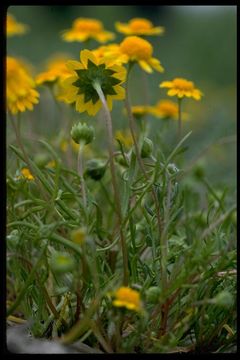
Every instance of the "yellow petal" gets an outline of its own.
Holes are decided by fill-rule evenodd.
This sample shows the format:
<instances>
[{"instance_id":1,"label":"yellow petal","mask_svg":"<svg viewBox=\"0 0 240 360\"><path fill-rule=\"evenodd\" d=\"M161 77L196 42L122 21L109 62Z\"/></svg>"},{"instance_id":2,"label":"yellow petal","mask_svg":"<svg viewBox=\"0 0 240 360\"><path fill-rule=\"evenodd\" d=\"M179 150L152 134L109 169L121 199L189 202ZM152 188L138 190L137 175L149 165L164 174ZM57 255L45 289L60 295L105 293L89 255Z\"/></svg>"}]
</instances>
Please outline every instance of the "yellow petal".
<instances>
[{"instance_id":1,"label":"yellow petal","mask_svg":"<svg viewBox=\"0 0 240 360\"><path fill-rule=\"evenodd\" d=\"M118 85L117 85L113 87L117 94L115 95L111 95L113 99L116 99L121 100L125 98L125 90L122 86Z\"/></svg>"},{"instance_id":2,"label":"yellow petal","mask_svg":"<svg viewBox=\"0 0 240 360\"><path fill-rule=\"evenodd\" d=\"M98 65L98 59L94 56L92 52L86 49L80 52L80 59L82 63L83 64L85 69L89 68L88 67L88 60L89 60L95 64Z\"/></svg>"},{"instance_id":3,"label":"yellow petal","mask_svg":"<svg viewBox=\"0 0 240 360\"><path fill-rule=\"evenodd\" d=\"M159 86L159 87L164 88L172 88L173 87L173 83L170 81L166 81L162 82Z\"/></svg>"},{"instance_id":4,"label":"yellow petal","mask_svg":"<svg viewBox=\"0 0 240 360\"><path fill-rule=\"evenodd\" d=\"M178 94L179 90L173 89L171 89L166 93L170 96L174 96Z\"/></svg>"},{"instance_id":5,"label":"yellow petal","mask_svg":"<svg viewBox=\"0 0 240 360\"><path fill-rule=\"evenodd\" d=\"M73 70L83 69L84 68L82 64L78 61L72 60L68 60L70 61L67 61L66 65L68 69Z\"/></svg>"},{"instance_id":6,"label":"yellow petal","mask_svg":"<svg viewBox=\"0 0 240 360\"><path fill-rule=\"evenodd\" d=\"M149 61L149 62L154 69L160 72L164 72L164 69L161 64L159 60L155 58L151 58Z\"/></svg>"},{"instance_id":7,"label":"yellow petal","mask_svg":"<svg viewBox=\"0 0 240 360\"><path fill-rule=\"evenodd\" d=\"M146 61L142 60L138 61L139 64L142 69L149 73L152 73L153 71L151 67Z\"/></svg>"}]
</instances>

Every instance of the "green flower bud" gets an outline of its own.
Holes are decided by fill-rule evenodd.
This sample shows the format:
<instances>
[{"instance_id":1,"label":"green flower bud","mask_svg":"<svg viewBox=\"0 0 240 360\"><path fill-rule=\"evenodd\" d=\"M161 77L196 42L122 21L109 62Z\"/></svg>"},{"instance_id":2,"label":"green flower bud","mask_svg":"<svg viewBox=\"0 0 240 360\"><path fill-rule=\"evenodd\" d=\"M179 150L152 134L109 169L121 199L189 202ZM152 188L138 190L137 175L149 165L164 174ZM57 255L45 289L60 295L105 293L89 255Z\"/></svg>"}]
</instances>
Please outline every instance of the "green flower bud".
<instances>
[{"instance_id":1,"label":"green flower bud","mask_svg":"<svg viewBox=\"0 0 240 360\"><path fill-rule=\"evenodd\" d=\"M215 298L213 299L213 303L219 306L226 307L230 307L233 303L233 298L231 294L227 291L221 291L221 292L217 294Z\"/></svg>"},{"instance_id":2,"label":"green flower bud","mask_svg":"<svg viewBox=\"0 0 240 360\"><path fill-rule=\"evenodd\" d=\"M71 136L75 143L80 144L80 142L82 142L86 145L92 142L94 137L94 128L91 126L89 126L85 123L83 123L83 124L79 122L78 124L73 125L72 129L71 130Z\"/></svg>"},{"instance_id":3,"label":"green flower bud","mask_svg":"<svg viewBox=\"0 0 240 360\"><path fill-rule=\"evenodd\" d=\"M141 150L141 156L142 158L146 158L150 156L152 153L153 149L153 145L152 141L148 138L145 137L143 141L142 147Z\"/></svg>"},{"instance_id":4,"label":"green flower bud","mask_svg":"<svg viewBox=\"0 0 240 360\"><path fill-rule=\"evenodd\" d=\"M85 176L89 177L96 181L100 180L104 175L106 170L106 165L103 161L95 159L92 159L86 162L85 171Z\"/></svg>"},{"instance_id":5,"label":"green flower bud","mask_svg":"<svg viewBox=\"0 0 240 360\"><path fill-rule=\"evenodd\" d=\"M128 167L128 163L127 162L123 156L124 155L120 154L119 155L115 157L116 162L121 165L125 167Z\"/></svg>"},{"instance_id":6,"label":"green flower bud","mask_svg":"<svg viewBox=\"0 0 240 360\"><path fill-rule=\"evenodd\" d=\"M169 165L168 163L167 169L170 175L173 175L178 173L179 171L179 170L174 163L170 163Z\"/></svg>"},{"instance_id":7,"label":"green flower bud","mask_svg":"<svg viewBox=\"0 0 240 360\"><path fill-rule=\"evenodd\" d=\"M196 179L201 180L205 175L205 171L206 163L204 159L200 159L194 167L193 170L193 175L194 175Z\"/></svg>"},{"instance_id":8,"label":"green flower bud","mask_svg":"<svg viewBox=\"0 0 240 360\"><path fill-rule=\"evenodd\" d=\"M57 252L53 254L50 263L50 265L53 270L58 273L63 273L72 271L75 267L76 264L72 256L66 253L61 252Z\"/></svg>"},{"instance_id":9,"label":"green flower bud","mask_svg":"<svg viewBox=\"0 0 240 360\"><path fill-rule=\"evenodd\" d=\"M149 288L146 292L146 301L151 304L157 304L159 302L159 298L161 291L159 287L153 286Z\"/></svg>"},{"instance_id":10,"label":"green flower bud","mask_svg":"<svg viewBox=\"0 0 240 360\"><path fill-rule=\"evenodd\" d=\"M50 160L49 156L47 154L39 153L41 154L37 154L34 158L34 161L38 167L43 168L45 167Z\"/></svg>"}]
</instances>

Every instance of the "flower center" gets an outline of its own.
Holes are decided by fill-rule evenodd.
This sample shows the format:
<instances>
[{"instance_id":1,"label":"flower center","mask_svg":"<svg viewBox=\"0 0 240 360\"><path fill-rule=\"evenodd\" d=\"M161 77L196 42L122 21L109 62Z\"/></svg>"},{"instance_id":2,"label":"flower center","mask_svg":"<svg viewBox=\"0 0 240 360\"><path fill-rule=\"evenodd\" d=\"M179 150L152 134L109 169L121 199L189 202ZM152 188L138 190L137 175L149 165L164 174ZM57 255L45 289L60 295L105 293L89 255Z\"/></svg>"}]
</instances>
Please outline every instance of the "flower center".
<instances>
[{"instance_id":1,"label":"flower center","mask_svg":"<svg viewBox=\"0 0 240 360\"><path fill-rule=\"evenodd\" d=\"M129 27L134 31L149 30L153 27L153 24L148 20L140 18L134 18L136 19L132 19L129 23Z\"/></svg>"},{"instance_id":2,"label":"flower center","mask_svg":"<svg viewBox=\"0 0 240 360\"><path fill-rule=\"evenodd\" d=\"M147 60L151 58L152 57L153 49L150 43L147 41L139 37L135 36L130 36L126 38L125 38L120 45L120 50L125 54L129 56L131 60L136 60L134 59L143 60Z\"/></svg>"},{"instance_id":3,"label":"flower center","mask_svg":"<svg viewBox=\"0 0 240 360\"><path fill-rule=\"evenodd\" d=\"M194 85L193 82L185 80L186 79L179 78L177 78L173 80L174 87L180 90L192 90L194 89Z\"/></svg>"},{"instance_id":4,"label":"flower center","mask_svg":"<svg viewBox=\"0 0 240 360\"><path fill-rule=\"evenodd\" d=\"M85 20L79 19L75 20L73 28L79 31L86 33L94 33L94 34L102 31L103 27L101 22L97 20L91 20L93 19Z\"/></svg>"},{"instance_id":5,"label":"flower center","mask_svg":"<svg viewBox=\"0 0 240 360\"><path fill-rule=\"evenodd\" d=\"M99 96L93 85L96 81L99 83L105 96L108 95L116 95L116 92L113 87L121 82L121 80L111 76L116 72L110 69L106 69L105 64L96 65L88 59L88 69L75 70L79 78L72 84L78 88L78 94L84 94L84 99L85 103L91 100L95 104L99 100Z\"/></svg>"}]
</instances>

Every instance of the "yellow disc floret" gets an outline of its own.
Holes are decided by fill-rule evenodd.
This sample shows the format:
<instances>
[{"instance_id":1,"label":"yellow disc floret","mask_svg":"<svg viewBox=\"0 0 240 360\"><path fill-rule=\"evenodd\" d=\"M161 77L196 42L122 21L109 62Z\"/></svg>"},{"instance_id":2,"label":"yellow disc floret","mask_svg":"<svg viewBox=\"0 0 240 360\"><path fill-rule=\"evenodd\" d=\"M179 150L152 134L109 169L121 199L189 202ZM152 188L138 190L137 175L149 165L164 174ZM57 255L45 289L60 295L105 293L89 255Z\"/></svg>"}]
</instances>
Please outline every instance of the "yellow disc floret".
<instances>
[{"instance_id":1,"label":"yellow disc floret","mask_svg":"<svg viewBox=\"0 0 240 360\"><path fill-rule=\"evenodd\" d=\"M135 36L130 36L126 38L125 38L121 44L120 43L120 47L121 51L129 56L131 60L147 60L151 58L152 57L153 49L152 45L147 41L139 37Z\"/></svg>"}]
</instances>

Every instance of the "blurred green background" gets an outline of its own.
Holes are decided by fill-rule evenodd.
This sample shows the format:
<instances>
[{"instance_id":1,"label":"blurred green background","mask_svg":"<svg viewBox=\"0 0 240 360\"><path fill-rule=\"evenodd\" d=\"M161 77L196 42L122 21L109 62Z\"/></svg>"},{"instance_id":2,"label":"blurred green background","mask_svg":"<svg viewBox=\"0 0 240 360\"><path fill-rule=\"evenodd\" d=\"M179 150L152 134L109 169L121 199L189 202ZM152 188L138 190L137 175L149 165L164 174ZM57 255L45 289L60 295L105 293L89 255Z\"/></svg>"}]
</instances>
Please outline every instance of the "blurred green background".
<instances>
[{"instance_id":1,"label":"blurred green background","mask_svg":"<svg viewBox=\"0 0 240 360\"><path fill-rule=\"evenodd\" d=\"M165 89L160 90L158 86L161 81L181 77L194 81L195 85L205 94L200 103L190 99L185 99L182 110L190 114L190 120L184 124L184 133L194 130L187 143L189 147L186 157L189 164L205 149L210 146L200 159L205 163L207 176L214 185L219 186L226 184L234 192L236 185L236 6L10 6L7 11L15 16L18 21L29 25L30 30L26 35L7 38L7 54L12 56L21 57L32 63L37 73L41 71L46 60L55 53L67 52L72 58L79 58L79 52L84 46L80 43L67 43L61 40L60 32L65 29L70 28L73 20L78 17L89 17L101 20L108 31L115 31L114 25L115 21L126 22L134 17L141 17L148 18L157 26L164 26L166 30L163 36L146 38L154 45L154 56L160 60L165 69L165 73L144 74L137 65L133 70L130 86L132 105L148 103L153 104L162 99L167 98ZM39 102L33 113L24 115L26 119L31 115L31 121L37 122L38 129L43 136L53 132L60 131L54 118L50 124L51 117L46 109L46 104ZM157 134L164 134L164 140L169 141L175 136L177 124L174 120L168 125L168 131L162 132L166 126L161 119L149 118L153 138L156 144L159 140ZM122 112L122 105L116 103L113 110L114 126L117 129L127 125L127 121ZM123 40L123 35L117 33L116 42ZM93 41L89 45L90 49L100 45ZM77 115L80 119L89 118L84 114ZM44 100L44 90L40 90L42 95Z\"/></svg>"}]
</instances>

